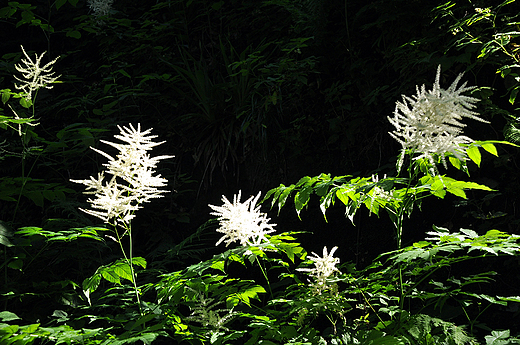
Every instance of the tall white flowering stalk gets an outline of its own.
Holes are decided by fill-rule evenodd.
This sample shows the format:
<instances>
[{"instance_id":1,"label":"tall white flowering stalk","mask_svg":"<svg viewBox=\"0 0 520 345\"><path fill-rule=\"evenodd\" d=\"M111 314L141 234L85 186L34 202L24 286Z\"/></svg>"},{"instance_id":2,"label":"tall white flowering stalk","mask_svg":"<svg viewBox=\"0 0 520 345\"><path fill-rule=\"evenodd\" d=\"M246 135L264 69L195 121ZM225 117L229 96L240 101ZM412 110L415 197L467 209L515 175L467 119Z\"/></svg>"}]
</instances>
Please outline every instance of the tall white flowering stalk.
<instances>
[{"instance_id":1,"label":"tall white flowering stalk","mask_svg":"<svg viewBox=\"0 0 520 345\"><path fill-rule=\"evenodd\" d=\"M115 1L111 0L87 0L87 2L90 8L94 13L94 16L98 17L101 16L107 16L112 8L113 2Z\"/></svg>"},{"instance_id":2,"label":"tall white flowering stalk","mask_svg":"<svg viewBox=\"0 0 520 345\"><path fill-rule=\"evenodd\" d=\"M298 271L309 272L309 274L314 280L311 285L313 289L317 294L321 294L322 292L330 287L327 282L327 278L331 277L338 269L334 266L340 262L339 258L333 257L334 252L339 248L336 246L331 249L330 253L328 253L326 245L323 250L323 256L321 257L316 254L317 253L312 252L313 256L309 256L309 258L314 264L315 268L301 268L297 269Z\"/></svg>"},{"instance_id":3,"label":"tall white flowering stalk","mask_svg":"<svg viewBox=\"0 0 520 345\"><path fill-rule=\"evenodd\" d=\"M121 135L114 135L115 138L121 140L124 144L100 140L102 142L119 150L119 154L115 158L104 152L95 148L93 150L106 157L109 161L105 164L106 170L87 180L70 180L87 186L85 194L94 195L94 198L88 199L92 209L80 209L88 214L100 218L106 223L125 226L135 217L135 211L141 208L143 203L148 203L151 199L161 197L165 190L157 189L167 185L167 180L155 174L155 169L159 160L171 158L174 156L164 156L150 157L148 151L164 142L152 142L156 135L150 135L151 129L141 131L140 123L135 130L131 123L128 127L118 127ZM112 175L106 180L105 174Z\"/></svg>"},{"instance_id":4,"label":"tall white flowering stalk","mask_svg":"<svg viewBox=\"0 0 520 345\"><path fill-rule=\"evenodd\" d=\"M218 216L220 226L216 231L224 234L215 245L225 242L226 246L238 240L242 246L253 246L269 242L264 235L274 232L274 227L277 224L268 224L270 220L265 213L260 212L260 206L255 205L262 194L260 193L255 197L252 196L241 204L240 200L241 196L241 190L238 195L234 195L233 204L224 196L222 196L223 206L208 205L215 211L210 214Z\"/></svg>"},{"instance_id":5,"label":"tall white flowering stalk","mask_svg":"<svg viewBox=\"0 0 520 345\"><path fill-rule=\"evenodd\" d=\"M442 163L446 167L445 153L449 152L460 160L467 160L466 149L460 144L467 144L473 142L472 138L462 135L463 129L466 125L460 121L465 117L483 122L487 122L479 117L477 112L472 111L476 106L477 99L462 94L476 87L466 87L466 81L459 88L457 86L463 74L459 74L447 90L440 87L440 80L441 66L437 70L436 79L432 89L427 91L424 84L420 89L417 85L417 94L411 97L403 95L403 102L397 102L393 117L387 118L396 129L389 134L401 144L404 150L409 149L420 154L414 159L427 158L434 168L436 158L441 157ZM399 164L402 164L402 159Z\"/></svg>"},{"instance_id":6,"label":"tall white flowering stalk","mask_svg":"<svg viewBox=\"0 0 520 345\"><path fill-rule=\"evenodd\" d=\"M14 78L22 84L15 84L15 88L24 91L26 100L33 100L33 92L34 92L43 87L51 90L53 87L52 83L56 82L60 76L54 76L55 72L52 72L53 64L58 60L59 56L43 66L40 66L42 57L47 53L43 52L39 57L36 53L34 61L27 54L22 45L21 47L26 59L22 59L23 66L20 64L15 64L15 69L22 74L22 79L14 74Z\"/></svg>"},{"instance_id":7,"label":"tall white flowering stalk","mask_svg":"<svg viewBox=\"0 0 520 345\"><path fill-rule=\"evenodd\" d=\"M88 214L99 218L115 227L119 226L126 230L123 234L128 234L130 240L128 257L123 246L122 239L117 230L115 231L116 239L130 268L136 296L139 308L141 311L140 293L137 287L136 278L133 266L133 252L131 222L135 215L135 211L141 208L143 203L149 202L152 198L159 198L167 190L157 189L166 186L167 180L155 174L155 169L158 162L163 159L171 158L174 156L162 156L150 157L148 151L165 142L154 142L155 135L150 135L151 129L141 131L140 123L135 129L130 123L129 127L119 127L120 135L113 136L125 143L115 143L107 141L100 141L119 150L118 154L115 158L100 150L91 148L108 159L108 163L104 164L106 171L98 174L97 178L92 177L86 180L70 180L87 186L85 193L95 196L88 200L92 209L80 209ZM105 180L105 174L112 175L109 179Z\"/></svg>"}]
</instances>

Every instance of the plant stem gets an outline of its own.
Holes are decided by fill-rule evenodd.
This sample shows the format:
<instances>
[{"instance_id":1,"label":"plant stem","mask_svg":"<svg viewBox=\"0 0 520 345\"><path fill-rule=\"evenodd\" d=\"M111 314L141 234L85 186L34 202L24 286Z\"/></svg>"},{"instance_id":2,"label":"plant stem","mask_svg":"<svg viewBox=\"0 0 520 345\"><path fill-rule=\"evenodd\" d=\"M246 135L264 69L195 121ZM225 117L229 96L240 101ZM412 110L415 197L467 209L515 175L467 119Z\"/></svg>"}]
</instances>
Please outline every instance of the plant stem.
<instances>
[{"instance_id":1,"label":"plant stem","mask_svg":"<svg viewBox=\"0 0 520 345\"><path fill-rule=\"evenodd\" d=\"M274 297L271 289L270 282L266 273L263 267L258 259L258 258L255 254L255 259L257 262L267 282L269 291L272 299Z\"/></svg>"},{"instance_id":2,"label":"plant stem","mask_svg":"<svg viewBox=\"0 0 520 345\"><path fill-rule=\"evenodd\" d=\"M122 239L117 231L117 227L115 223L113 224L117 238L119 244L123 254L125 261L129 264L131 272L133 286L135 292L140 314L142 317L143 313L141 306L140 296L138 288L136 282L136 275L133 266L133 244L131 228L131 224L130 221L127 225L125 222L125 227L129 237L129 255L127 256L126 252L122 243Z\"/></svg>"}]
</instances>

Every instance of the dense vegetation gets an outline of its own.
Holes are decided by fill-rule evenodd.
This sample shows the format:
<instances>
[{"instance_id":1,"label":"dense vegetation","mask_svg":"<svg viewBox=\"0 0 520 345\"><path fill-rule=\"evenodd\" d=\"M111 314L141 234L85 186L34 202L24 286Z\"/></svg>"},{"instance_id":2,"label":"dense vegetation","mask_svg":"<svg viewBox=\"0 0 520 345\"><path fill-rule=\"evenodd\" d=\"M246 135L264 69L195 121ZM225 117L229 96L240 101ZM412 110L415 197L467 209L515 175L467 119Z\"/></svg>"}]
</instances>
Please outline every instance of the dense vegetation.
<instances>
[{"instance_id":1,"label":"dense vegetation","mask_svg":"<svg viewBox=\"0 0 520 345\"><path fill-rule=\"evenodd\" d=\"M0 71L0 336L0 344L173 344L520 344L519 296L520 234L516 202L520 187L517 164L520 129L517 94L520 89L520 9L516 0L484 1L362 0L187 0L130 1L126 0L21 0L0 5L2 44ZM440 65L440 87L447 90L461 73L468 97L480 99L473 110L483 122L464 118L464 135L475 140L460 142L460 150L421 157L415 147L404 147L389 134L395 129L391 122L398 101L410 104L422 85L431 90ZM124 192L132 212L105 218L87 213L95 196L83 194L90 178L103 171L127 182ZM166 180L149 178L165 192L157 199L151 190L143 192L117 167L133 149ZM225 209L223 196L256 220L261 235L240 243L228 243ZM26 66L40 64L48 78L40 84L21 88L30 76ZM157 136L150 154L129 137L137 130ZM118 146L125 130L132 148ZM149 163L149 157L173 156Z\"/></svg>"}]
</instances>

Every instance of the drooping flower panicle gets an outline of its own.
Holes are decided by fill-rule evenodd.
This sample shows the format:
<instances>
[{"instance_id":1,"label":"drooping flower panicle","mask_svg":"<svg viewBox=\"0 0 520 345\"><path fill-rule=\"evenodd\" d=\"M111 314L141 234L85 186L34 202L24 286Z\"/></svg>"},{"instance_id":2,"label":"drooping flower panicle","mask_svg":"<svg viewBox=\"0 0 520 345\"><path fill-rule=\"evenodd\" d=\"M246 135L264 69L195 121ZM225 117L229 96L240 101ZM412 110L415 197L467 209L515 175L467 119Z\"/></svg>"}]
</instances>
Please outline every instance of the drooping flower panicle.
<instances>
[{"instance_id":1,"label":"drooping flower panicle","mask_svg":"<svg viewBox=\"0 0 520 345\"><path fill-rule=\"evenodd\" d=\"M296 270L304 272L309 272L309 275L314 278L314 282L311 285L317 294L320 294L329 287L327 282L327 278L331 277L334 273L334 272L339 270L335 266L340 262L339 258L333 257L334 252L339 248L336 246L331 249L330 253L328 253L326 245L323 250L323 256L321 257L316 254L317 253L311 252L315 256L310 256L309 259L313 261L315 266L314 268L300 268Z\"/></svg>"},{"instance_id":2,"label":"drooping flower panicle","mask_svg":"<svg viewBox=\"0 0 520 345\"><path fill-rule=\"evenodd\" d=\"M98 17L101 16L106 16L110 14L110 10L112 9L113 1L114 0L87 0L88 3L90 8L94 13L94 16Z\"/></svg>"},{"instance_id":3,"label":"drooping flower panicle","mask_svg":"<svg viewBox=\"0 0 520 345\"><path fill-rule=\"evenodd\" d=\"M31 101L33 92L34 92L43 87L49 89L53 88L52 84L61 76L54 76L55 72L52 72L53 64L58 60L59 56L43 66L40 66L41 60L46 52L43 52L39 57L36 53L34 62L24 50L23 45L21 47L26 59L21 60L25 67L20 64L15 64L15 69L22 74L23 78L14 75L14 78L22 84L15 84L15 88L23 91L26 93L25 98Z\"/></svg>"},{"instance_id":4,"label":"drooping flower panicle","mask_svg":"<svg viewBox=\"0 0 520 345\"><path fill-rule=\"evenodd\" d=\"M227 247L231 242L239 241L242 246L253 246L268 242L265 235L274 232L274 227L277 224L268 224L270 220L265 213L260 212L260 206L256 205L261 193L254 197L252 196L242 203L240 203L241 191L239 191L238 195L234 195L233 204L224 196L222 196L223 206L208 205L214 210L211 214L217 216L221 226L216 231L224 234L215 245L225 242Z\"/></svg>"},{"instance_id":5,"label":"drooping flower panicle","mask_svg":"<svg viewBox=\"0 0 520 345\"><path fill-rule=\"evenodd\" d=\"M113 136L126 144L120 144L102 140L100 141L119 150L119 154L115 158L100 150L93 148L92 149L110 160L105 165L106 171L98 174L97 178L91 177L87 180L70 180L73 182L80 183L87 186L85 194L93 194L95 198L89 199L92 210L81 210L102 220L107 223L114 219L118 223L128 224L134 216L134 212L141 208L141 204L148 202L153 198L160 198L165 191L157 188L167 186L167 180L155 174L155 169L159 160L171 158L174 156L163 156L151 157L148 153L152 148L165 142L152 142L156 135L150 135L151 129L141 131L140 124L139 123L136 130L130 123L129 127L118 127L121 134ZM105 172L113 176L105 182Z\"/></svg>"},{"instance_id":6,"label":"drooping flower panicle","mask_svg":"<svg viewBox=\"0 0 520 345\"><path fill-rule=\"evenodd\" d=\"M465 126L461 121L464 117L483 122L487 122L479 117L478 113L471 110L476 107L475 103L480 100L462 94L476 87L466 87L466 81L459 88L457 85L462 77L462 73L458 75L448 89L441 89L440 84L441 66L437 70L436 79L432 89L427 91L424 84L420 89L417 85L417 94L411 97L403 95L402 102L397 101L393 117L388 117L389 122L396 128L389 134L402 145L403 149L410 149L421 154L414 159L426 158L435 166L435 157L441 157L443 165L446 167L445 153L449 152L460 160L464 160L468 157L462 144L467 144L473 142L471 138L461 135Z\"/></svg>"}]
</instances>

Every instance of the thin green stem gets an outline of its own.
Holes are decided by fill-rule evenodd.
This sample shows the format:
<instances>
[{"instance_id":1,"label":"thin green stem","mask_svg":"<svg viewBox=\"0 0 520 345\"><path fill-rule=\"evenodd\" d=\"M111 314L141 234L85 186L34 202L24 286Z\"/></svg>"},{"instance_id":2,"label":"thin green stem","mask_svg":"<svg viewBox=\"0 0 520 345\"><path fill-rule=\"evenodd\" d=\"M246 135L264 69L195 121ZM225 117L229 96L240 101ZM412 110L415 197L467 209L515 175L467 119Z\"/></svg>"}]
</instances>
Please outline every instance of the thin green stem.
<instances>
[{"instance_id":1,"label":"thin green stem","mask_svg":"<svg viewBox=\"0 0 520 345\"><path fill-rule=\"evenodd\" d=\"M133 286L135 292L140 314L143 315L143 312L141 307L141 303L139 291L136 282L136 275L133 266L133 244L131 228L131 223L125 224L125 233L128 233L129 239L129 255L127 255L122 242L122 238L118 233L116 224L115 223L113 224L117 238L117 241L119 244L123 254L125 261L129 264L131 272Z\"/></svg>"},{"instance_id":2,"label":"thin green stem","mask_svg":"<svg viewBox=\"0 0 520 345\"><path fill-rule=\"evenodd\" d=\"M384 326L384 322L375 309L366 297L362 290L353 282L352 282L359 290L361 294L362 295L365 302L375 314L377 318L378 318L382 325L383 324Z\"/></svg>"},{"instance_id":3,"label":"thin green stem","mask_svg":"<svg viewBox=\"0 0 520 345\"><path fill-rule=\"evenodd\" d=\"M270 283L269 279L266 273L266 272L258 259L258 256L255 255L255 259L257 262L267 282L269 291L272 299L274 297L273 294Z\"/></svg>"}]
</instances>

